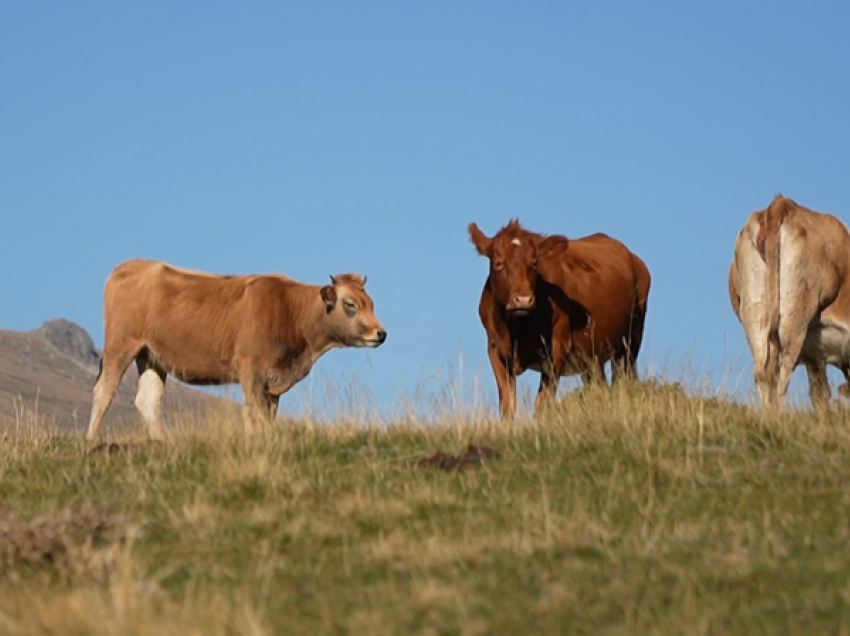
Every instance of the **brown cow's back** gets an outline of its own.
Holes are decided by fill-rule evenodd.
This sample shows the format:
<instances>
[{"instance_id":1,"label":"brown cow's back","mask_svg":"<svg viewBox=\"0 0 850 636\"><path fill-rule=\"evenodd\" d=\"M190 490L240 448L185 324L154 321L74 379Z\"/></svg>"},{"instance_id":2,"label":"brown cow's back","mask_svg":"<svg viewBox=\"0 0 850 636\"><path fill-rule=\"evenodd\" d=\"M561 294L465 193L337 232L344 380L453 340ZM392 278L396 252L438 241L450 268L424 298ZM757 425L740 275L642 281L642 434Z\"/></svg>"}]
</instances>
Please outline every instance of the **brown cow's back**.
<instances>
[{"instance_id":1,"label":"brown cow's back","mask_svg":"<svg viewBox=\"0 0 850 636\"><path fill-rule=\"evenodd\" d=\"M545 242L541 254L539 270L542 277L562 290L567 297L586 311L590 319L584 324L566 324L567 314L557 318L561 329L571 332L576 353L584 357L597 356L608 358L621 347L623 334L630 333L636 305L642 302L644 311L650 283L649 272L642 260L630 252L622 242L600 232L583 238L554 242L554 249L548 249ZM580 370L569 365L564 371L564 375L572 375ZM558 295L552 299L557 303Z\"/></svg>"}]
</instances>

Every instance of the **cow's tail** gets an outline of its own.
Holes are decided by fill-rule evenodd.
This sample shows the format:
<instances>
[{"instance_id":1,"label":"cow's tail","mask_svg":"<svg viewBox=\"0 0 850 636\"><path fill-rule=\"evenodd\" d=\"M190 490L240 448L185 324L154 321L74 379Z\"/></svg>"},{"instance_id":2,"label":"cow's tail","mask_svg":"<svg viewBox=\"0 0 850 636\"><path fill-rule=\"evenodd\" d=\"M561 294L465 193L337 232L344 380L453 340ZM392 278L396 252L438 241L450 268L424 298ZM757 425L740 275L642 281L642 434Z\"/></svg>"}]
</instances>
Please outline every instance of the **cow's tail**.
<instances>
[{"instance_id":1,"label":"cow's tail","mask_svg":"<svg viewBox=\"0 0 850 636\"><path fill-rule=\"evenodd\" d=\"M765 370L770 378L776 378L779 372L781 341L779 333L780 321L780 294L781 254L781 239L780 234L781 226L788 212L790 201L779 193L774 199L766 210L763 227L764 236L762 256L766 266L767 275L766 286L766 299L768 318L768 329L767 356L765 362Z\"/></svg>"}]
</instances>

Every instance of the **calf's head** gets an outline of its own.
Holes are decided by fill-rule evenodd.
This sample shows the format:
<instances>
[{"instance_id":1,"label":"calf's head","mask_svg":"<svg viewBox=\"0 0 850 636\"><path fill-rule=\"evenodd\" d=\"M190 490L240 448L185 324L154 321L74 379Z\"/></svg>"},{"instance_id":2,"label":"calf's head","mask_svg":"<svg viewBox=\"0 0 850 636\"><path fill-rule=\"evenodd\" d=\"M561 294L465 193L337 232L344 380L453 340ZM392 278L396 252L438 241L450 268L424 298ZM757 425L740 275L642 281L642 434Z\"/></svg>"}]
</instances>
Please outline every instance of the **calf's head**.
<instances>
[{"instance_id":1,"label":"calf's head","mask_svg":"<svg viewBox=\"0 0 850 636\"><path fill-rule=\"evenodd\" d=\"M490 267L490 286L495 300L510 315L521 316L527 314L535 308L535 289L537 281L537 269L538 251L535 235L523 229L517 220L513 220L490 239L472 222L468 228L470 238L479 253L489 259Z\"/></svg>"},{"instance_id":2,"label":"calf's head","mask_svg":"<svg viewBox=\"0 0 850 636\"><path fill-rule=\"evenodd\" d=\"M374 302L365 290L366 278L355 274L340 274L331 277L331 284L321 288L321 295L325 305L325 325L330 337L345 346L358 347L379 347L386 339L388 334L374 314Z\"/></svg>"}]
</instances>

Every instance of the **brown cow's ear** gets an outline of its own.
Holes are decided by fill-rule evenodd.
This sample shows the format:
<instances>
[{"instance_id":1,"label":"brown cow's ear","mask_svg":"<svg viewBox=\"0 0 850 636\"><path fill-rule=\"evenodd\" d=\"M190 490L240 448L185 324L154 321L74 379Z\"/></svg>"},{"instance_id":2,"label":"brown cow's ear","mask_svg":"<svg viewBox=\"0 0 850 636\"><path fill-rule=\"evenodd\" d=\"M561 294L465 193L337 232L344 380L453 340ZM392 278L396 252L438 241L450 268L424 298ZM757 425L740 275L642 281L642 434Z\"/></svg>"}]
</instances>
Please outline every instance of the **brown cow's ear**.
<instances>
[{"instance_id":1,"label":"brown cow's ear","mask_svg":"<svg viewBox=\"0 0 850 636\"><path fill-rule=\"evenodd\" d=\"M327 312L330 312L335 305L337 299L337 295L333 285L324 286L321 290L321 296L325 303Z\"/></svg>"},{"instance_id":2,"label":"brown cow's ear","mask_svg":"<svg viewBox=\"0 0 850 636\"><path fill-rule=\"evenodd\" d=\"M540 237L535 242L538 252L538 256L542 256L547 252L556 248L565 249L569 244L569 239L563 236L557 235L551 235L553 236Z\"/></svg>"},{"instance_id":3,"label":"brown cow's ear","mask_svg":"<svg viewBox=\"0 0 850 636\"><path fill-rule=\"evenodd\" d=\"M479 228L476 223L469 223L468 230L471 241L474 245L480 255L489 256L492 239L488 238Z\"/></svg>"}]
</instances>

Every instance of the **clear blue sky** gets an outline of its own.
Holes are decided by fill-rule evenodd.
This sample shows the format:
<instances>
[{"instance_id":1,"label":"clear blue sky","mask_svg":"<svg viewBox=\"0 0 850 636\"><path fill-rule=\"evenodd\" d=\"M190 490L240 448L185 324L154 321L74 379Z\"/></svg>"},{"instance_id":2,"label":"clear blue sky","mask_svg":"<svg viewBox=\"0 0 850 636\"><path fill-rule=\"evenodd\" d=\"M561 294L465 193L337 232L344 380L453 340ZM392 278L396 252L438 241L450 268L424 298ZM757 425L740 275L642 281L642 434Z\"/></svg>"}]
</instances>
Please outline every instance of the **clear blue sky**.
<instances>
[{"instance_id":1,"label":"clear blue sky","mask_svg":"<svg viewBox=\"0 0 850 636\"><path fill-rule=\"evenodd\" d=\"M323 357L302 390L354 376L382 404L452 368L468 387L477 372L484 390L494 391L476 306L488 266L467 240L466 225L474 219L489 235L515 215L533 230L577 237L600 230L619 238L645 259L654 275L642 361L674 367L683 356L718 383L729 356L749 375L750 353L727 300L726 277L736 234L750 211L764 207L778 190L806 205L850 219L850 3L836 2L366 2L2 3L0 12L0 327L26 330L58 315L77 321L102 344L102 286L113 265L128 257L144 256L223 273L279 271L316 284L341 271L363 272L390 338L378 351L338 350ZM538 375L529 371L524 384L536 386Z\"/></svg>"}]
</instances>

